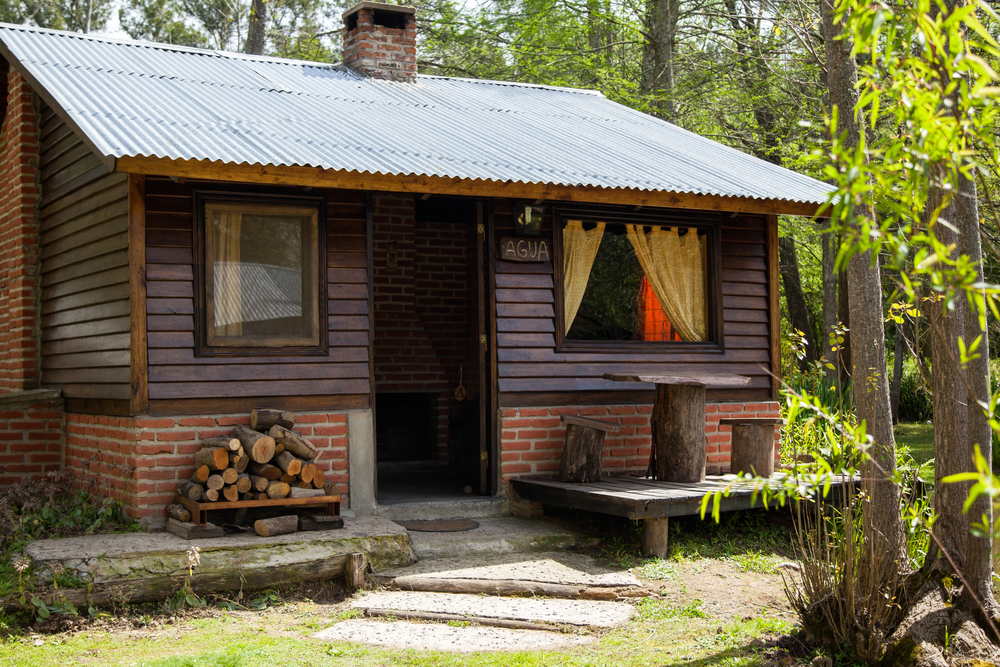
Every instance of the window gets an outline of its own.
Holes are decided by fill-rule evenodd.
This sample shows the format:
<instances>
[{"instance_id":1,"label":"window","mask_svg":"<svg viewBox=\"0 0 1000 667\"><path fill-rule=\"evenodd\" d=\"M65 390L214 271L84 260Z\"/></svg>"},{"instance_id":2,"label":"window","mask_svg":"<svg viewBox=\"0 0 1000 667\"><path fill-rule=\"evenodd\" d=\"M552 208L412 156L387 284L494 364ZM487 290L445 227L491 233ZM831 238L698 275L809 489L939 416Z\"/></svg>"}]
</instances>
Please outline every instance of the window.
<instances>
[{"instance_id":1,"label":"window","mask_svg":"<svg viewBox=\"0 0 1000 667\"><path fill-rule=\"evenodd\" d=\"M204 321L200 336L202 353L237 352L255 348L306 348L325 349L325 296L320 271L320 258L324 256L320 207L317 201L225 200L199 197L201 242L203 251Z\"/></svg>"},{"instance_id":2,"label":"window","mask_svg":"<svg viewBox=\"0 0 1000 667\"><path fill-rule=\"evenodd\" d=\"M584 214L570 211L559 214L560 243L562 344L572 346L603 342L718 345L717 319L713 309L719 298L715 292L717 281L712 278L717 261L717 222L701 218L686 220L682 217L630 216L607 214Z\"/></svg>"}]
</instances>

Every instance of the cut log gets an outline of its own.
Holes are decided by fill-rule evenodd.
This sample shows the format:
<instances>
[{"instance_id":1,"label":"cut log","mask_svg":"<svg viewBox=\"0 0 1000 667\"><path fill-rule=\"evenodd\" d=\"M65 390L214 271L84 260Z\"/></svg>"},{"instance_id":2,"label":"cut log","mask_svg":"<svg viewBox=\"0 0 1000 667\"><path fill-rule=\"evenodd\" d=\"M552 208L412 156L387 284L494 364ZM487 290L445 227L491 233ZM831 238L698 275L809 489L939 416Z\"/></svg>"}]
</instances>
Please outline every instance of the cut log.
<instances>
[{"instance_id":1,"label":"cut log","mask_svg":"<svg viewBox=\"0 0 1000 667\"><path fill-rule=\"evenodd\" d=\"M276 443L275 448L275 454L279 454L285 451L285 445L282 443Z\"/></svg>"},{"instance_id":2,"label":"cut log","mask_svg":"<svg viewBox=\"0 0 1000 667\"><path fill-rule=\"evenodd\" d=\"M326 481L323 488L324 492L324 495L331 496L336 496L340 495L340 487L335 483L330 481Z\"/></svg>"},{"instance_id":3,"label":"cut log","mask_svg":"<svg viewBox=\"0 0 1000 667\"><path fill-rule=\"evenodd\" d=\"M294 483L298 481L297 475L291 474L282 474L278 479L283 482L290 484Z\"/></svg>"},{"instance_id":4,"label":"cut log","mask_svg":"<svg viewBox=\"0 0 1000 667\"><path fill-rule=\"evenodd\" d=\"M182 496L196 502L200 501L204 494L205 490L203 486L194 483L190 481L181 481L177 487L177 493Z\"/></svg>"},{"instance_id":5,"label":"cut log","mask_svg":"<svg viewBox=\"0 0 1000 667\"><path fill-rule=\"evenodd\" d=\"M206 465L202 465L196 469L190 480L194 483L204 485L211 473L210 468Z\"/></svg>"},{"instance_id":6,"label":"cut log","mask_svg":"<svg viewBox=\"0 0 1000 667\"><path fill-rule=\"evenodd\" d=\"M220 437L202 438L200 441L204 448L222 448L230 452L238 450L241 446L240 441L236 438L221 436Z\"/></svg>"},{"instance_id":7,"label":"cut log","mask_svg":"<svg viewBox=\"0 0 1000 667\"><path fill-rule=\"evenodd\" d=\"M269 480L265 477L251 474L249 477L253 491L260 492L266 491L266 489L271 480Z\"/></svg>"},{"instance_id":8,"label":"cut log","mask_svg":"<svg viewBox=\"0 0 1000 667\"><path fill-rule=\"evenodd\" d=\"M307 488L301 487L290 488L288 497L293 498L316 497L320 497L324 495L324 491L320 489Z\"/></svg>"},{"instance_id":9,"label":"cut log","mask_svg":"<svg viewBox=\"0 0 1000 667\"><path fill-rule=\"evenodd\" d=\"M235 502L239 500L239 492L235 485L226 485L222 490L222 495L227 501L231 502Z\"/></svg>"},{"instance_id":10,"label":"cut log","mask_svg":"<svg viewBox=\"0 0 1000 667\"><path fill-rule=\"evenodd\" d=\"M250 461L249 457L239 452L231 452L229 455L229 467L234 468L239 473L243 473L246 469Z\"/></svg>"},{"instance_id":11,"label":"cut log","mask_svg":"<svg viewBox=\"0 0 1000 667\"><path fill-rule=\"evenodd\" d=\"M348 591L352 593L363 587L365 582L366 564L365 555L362 553L352 553L347 555L347 559L345 565L345 585Z\"/></svg>"},{"instance_id":12,"label":"cut log","mask_svg":"<svg viewBox=\"0 0 1000 667\"><path fill-rule=\"evenodd\" d=\"M211 523L201 525L190 522L183 522L172 517L168 519L166 527L167 531L187 540L211 538L224 536L224 532L221 527Z\"/></svg>"},{"instance_id":13,"label":"cut log","mask_svg":"<svg viewBox=\"0 0 1000 667\"><path fill-rule=\"evenodd\" d=\"M303 482L298 480L294 487L303 490L315 490L311 483Z\"/></svg>"},{"instance_id":14,"label":"cut log","mask_svg":"<svg viewBox=\"0 0 1000 667\"><path fill-rule=\"evenodd\" d=\"M299 474L299 477L301 481L310 485L311 487L317 469L313 463L304 463Z\"/></svg>"},{"instance_id":15,"label":"cut log","mask_svg":"<svg viewBox=\"0 0 1000 667\"><path fill-rule=\"evenodd\" d=\"M288 484L280 481L274 481L269 484L266 490L267 497L273 499L288 497L291 489Z\"/></svg>"},{"instance_id":16,"label":"cut log","mask_svg":"<svg viewBox=\"0 0 1000 667\"><path fill-rule=\"evenodd\" d=\"M262 434L243 425L238 425L233 428L232 434L234 438L238 438L245 451L254 462L261 463L266 463L270 461L274 454L275 442L271 436Z\"/></svg>"},{"instance_id":17,"label":"cut log","mask_svg":"<svg viewBox=\"0 0 1000 667\"><path fill-rule=\"evenodd\" d=\"M252 487L252 483L249 475L245 474L240 474L235 484L236 487L240 494L245 494L249 492Z\"/></svg>"},{"instance_id":18,"label":"cut log","mask_svg":"<svg viewBox=\"0 0 1000 667\"><path fill-rule=\"evenodd\" d=\"M266 478L270 481L277 480L282 474L282 470L274 465L257 463L251 461L248 465L248 470L252 474Z\"/></svg>"},{"instance_id":19,"label":"cut log","mask_svg":"<svg viewBox=\"0 0 1000 667\"><path fill-rule=\"evenodd\" d=\"M220 475L223 479L224 483L228 485L235 484L239 476L239 472L234 468L226 468L225 470L221 471Z\"/></svg>"},{"instance_id":20,"label":"cut log","mask_svg":"<svg viewBox=\"0 0 1000 667\"><path fill-rule=\"evenodd\" d=\"M295 417L294 413L272 409L262 408L255 408L251 411L250 420L250 426L255 430L267 433L271 427L277 424L285 428L291 429L295 422Z\"/></svg>"},{"instance_id":21,"label":"cut log","mask_svg":"<svg viewBox=\"0 0 1000 667\"><path fill-rule=\"evenodd\" d=\"M256 499L256 494L247 492L249 493L241 493L239 497L240 501L251 501Z\"/></svg>"},{"instance_id":22,"label":"cut log","mask_svg":"<svg viewBox=\"0 0 1000 667\"><path fill-rule=\"evenodd\" d=\"M195 466L199 467L206 464L212 472L226 469L229 464L229 458L227 449L211 447L213 448L204 448L195 454Z\"/></svg>"},{"instance_id":23,"label":"cut log","mask_svg":"<svg viewBox=\"0 0 1000 667\"><path fill-rule=\"evenodd\" d=\"M559 472L559 481L578 483L600 482L601 476L604 439L608 432L617 432L620 426L613 424L596 419L575 417L563 414L560 421L566 425L564 445Z\"/></svg>"},{"instance_id":24,"label":"cut log","mask_svg":"<svg viewBox=\"0 0 1000 667\"><path fill-rule=\"evenodd\" d=\"M314 487L318 489L323 489L326 481L325 476L322 470L316 468L312 482Z\"/></svg>"},{"instance_id":25,"label":"cut log","mask_svg":"<svg viewBox=\"0 0 1000 667\"><path fill-rule=\"evenodd\" d=\"M288 475L298 475L302 469L303 461L293 455L288 450L274 456L272 460L273 464L277 466Z\"/></svg>"},{"instance_id":26,"label":"cut log","mask_svg":"<svg viewBox=\"0 0 1000 667\"><path fill-rule=\"evenodd\" d=\"M203 496L202 500L206 502L214 502L219 500L220 495L218 490L214 489L206 489Z\"/></svg>"},{"instance_id":27,"label":"cut log","mask_svg":"<svg viewBox=\"0 0 1000 667\"><path fill-rule=\"evenodd\" d=\"M314 531L339 529L343 528L343 518L338 516L331 516L320 512L298 511L299 521L299 531Z\"/></svg>"},{"instance_id":28,"label":"cut log","mask_svg":"<svg viewBox=\"0 0 1000 667\"><path fill-rule=\"evenodd\" d=\"M254 493L256 501L257 500L267 500L270 498L269 497L266 492L259 492L255 494Z\"/></svg>"},{"instance_id":29,"label":"cut log","mask_svg":"<svg viewBox=\"0 0 1000 667\"><path fill-rule=\"evenodd\" d=\"M207 488L211 490L219 490L225 485L225 481L221 475L217 474L212 474L208 479L206 483Z\"/></svg>"},{"instance_id":30,"label":"cut log","mask_svg":"<svg viewBox=\"0 0 1000 667\"><path fill-rule=\"evenodd\" d=\"M181 522L190 522L191 516L190 511L183 506L177 503L172 503L166 507L166 515L169 517Z\"/></svg>"},{"instance_id":31,"label":"cut log","mask_svg":"<svg viewBox=\"0 0 1000 667\"><path fill-rule=\"evenodd\" d=\"M259 536L266 537L296 532L298 527L298 516L293 514L266 519L258 520L254 523L254 530Z\"/></svg>"},{"instance_id":32,"label":"cut log","mask_svg":"<svg viewBox=\"0 0 1000 667\"><path fill-rule=\"evenodd\" d=\"M278 425L274 425L269 431L269 435L277 442L284 444L287 451L302 459L311 461L316 458L317 452L315 447L298 433Z\"/></svg>"},{"instance_id":33,"label":"cut log","mask_svg":"<svg viewBox=\"0 0 1000 667\"><path fill-rule=\"evenodd\" d=\"M720 419L719 426L732 426L731 445L731 457L730 472L734 474L752 473L760 477L770 477L774 472L774 429L776 424L781 424L783 420L777 419Z\"/></svg>"}]
</instances>

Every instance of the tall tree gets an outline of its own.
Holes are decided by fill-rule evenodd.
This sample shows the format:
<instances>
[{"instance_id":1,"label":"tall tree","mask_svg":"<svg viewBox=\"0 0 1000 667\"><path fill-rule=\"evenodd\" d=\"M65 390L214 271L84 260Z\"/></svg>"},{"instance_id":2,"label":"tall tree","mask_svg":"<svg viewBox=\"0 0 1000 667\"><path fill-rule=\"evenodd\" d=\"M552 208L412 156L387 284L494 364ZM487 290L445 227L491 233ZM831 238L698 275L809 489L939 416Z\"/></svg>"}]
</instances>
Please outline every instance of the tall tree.
<instances>
[{"instance_id":1,"label":"tall tree","mask_svg":"<svg viewBox=\"0 0 1000 667\"><path fill-rule=\"evenodd\" d=\"M256 55L260 55L264 53L265 42L267 26L267 11L265 0L252 0L252 4L249 19L248 33L245 48L245 53Z\"/></svg>"}]
</instances>

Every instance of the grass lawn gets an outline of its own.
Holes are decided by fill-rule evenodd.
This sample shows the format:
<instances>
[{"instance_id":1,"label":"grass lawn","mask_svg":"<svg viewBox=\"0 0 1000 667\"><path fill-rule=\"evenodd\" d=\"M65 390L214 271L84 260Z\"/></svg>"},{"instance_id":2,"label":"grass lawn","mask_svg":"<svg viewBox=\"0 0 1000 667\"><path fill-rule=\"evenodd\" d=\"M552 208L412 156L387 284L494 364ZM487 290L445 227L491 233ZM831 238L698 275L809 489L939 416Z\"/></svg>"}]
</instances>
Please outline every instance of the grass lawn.
<instances>
[{"instance_id":1,"label":"grass lawn","mask_svg":"<svg viewBox=\"0 0 1000 667\"><path fill-rule=\"evenodd\" d=\"M51 620L39 626L22 617L0 615L0 665L34 666L107 665L172 667L350 665L456 665L567 666L604 665L616 667L659 665L757 667L777 657L767 641L792 630L795 618L784 599L777 565L791 555L787 522L776 512L755 511L724 515L720 526L691 517L671 520L671 557L665 560L639 557L637 527L626 521L592 516L577 518L581 525L605 538L596 556L634 571L653 595L631 601L637 611L629 623L615 630L593 633L598 640L587 646L556 652L510 650L502 653L456 654L409 650L401 651L314 639L311 635L335 622L356 616L343 602L343 595L317 594L315 590L284 591L262 611L227 610L217 606L219 599L205 609L186 609L176 612L153 606L117 609L113 614L94 620ZM800 665L812 658L803 654Z\"/></svg>"},{"instance_id":2,"label":"grass lawn","mask_svg":"<svg viewBox=\"0 0 1000 667\"><path fill-rule=\"evenodd\" d=\"M921 464L933 458L933 423L900 423L894 428L897 445L906 445L916 463Z\"/></svg>"}]
</instances>

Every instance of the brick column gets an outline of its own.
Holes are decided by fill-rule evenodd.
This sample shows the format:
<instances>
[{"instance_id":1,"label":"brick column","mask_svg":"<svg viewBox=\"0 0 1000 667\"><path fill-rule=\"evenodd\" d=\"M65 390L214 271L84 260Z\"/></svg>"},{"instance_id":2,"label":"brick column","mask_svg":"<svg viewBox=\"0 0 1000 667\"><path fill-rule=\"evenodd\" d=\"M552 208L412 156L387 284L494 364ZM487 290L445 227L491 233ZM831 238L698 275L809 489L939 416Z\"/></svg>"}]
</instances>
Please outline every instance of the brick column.
<instances>
[{"instance_id":1,"label":"brick column","mask_svg":"<svg viewBox=\"0 0 1000 667\"><path fill-rule=\"evenodd\" d=\"M3 249L0 259L0 394L37 388L39 380L39 277L38 264L39 232L37 211L39 195L39 175L38 164L39 142L37 99L33 91L17 71L12 68L7 73L7 101L0 143L0 244Z\"/></svg>"}]
</instances>

